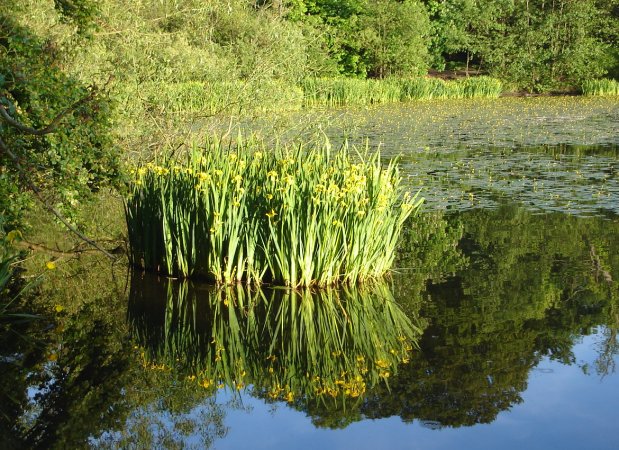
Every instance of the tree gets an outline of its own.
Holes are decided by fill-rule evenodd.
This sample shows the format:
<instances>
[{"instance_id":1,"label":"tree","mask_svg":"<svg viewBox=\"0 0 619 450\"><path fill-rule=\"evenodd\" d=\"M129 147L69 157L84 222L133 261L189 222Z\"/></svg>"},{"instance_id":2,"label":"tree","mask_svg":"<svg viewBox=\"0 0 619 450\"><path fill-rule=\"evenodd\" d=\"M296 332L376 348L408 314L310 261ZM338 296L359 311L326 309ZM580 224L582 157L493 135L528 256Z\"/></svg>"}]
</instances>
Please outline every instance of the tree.
<instances>
[{"instance_id":1,"label":"tree","mask_svg":"<svg viewBox=\"0 0 619 450\"><path fill-rule=\"evenodd\" d=\"M428 16L424 8L419 2L407 0L400 2L389 0L379 0L369 3L360 19L362 55L370 76L381 78L394 74L403 75L419 75L426 72L428 56L427 41L430 29Z\"/></svg>"},{"instance_id":2,"label":"tree","mask_svg":"<svg viewBox=\"0 0 619 450\"><path fill-rule=\"evenodd\" d=\"M111 104L104 94L94 86L87 86L62 71L62 52L53 41L41 39L17 23L12 13L0 6L0 194L0 213L6 218L8 227L16 226L33 193L48 206L57 210L70 211L91 193L120 179L119 156L111 141Z\"/></svg>"},{"instance_id":3,"label":"tree","mask_svg":"<svg viewBox=\"0 0 619 450\"><path fill-rule=\"evenodd\" d=\"M445 62L465 63L468 70L470 64L510 83L514 88L537 92L574 88L584 80L601 76L618 65L616 48L619 10L616 0L557 0L552 2L541 0L442 0L425 0L431 18L433 31L431 47L435 67L443 67Z\"/></svg>"}]
</instances>

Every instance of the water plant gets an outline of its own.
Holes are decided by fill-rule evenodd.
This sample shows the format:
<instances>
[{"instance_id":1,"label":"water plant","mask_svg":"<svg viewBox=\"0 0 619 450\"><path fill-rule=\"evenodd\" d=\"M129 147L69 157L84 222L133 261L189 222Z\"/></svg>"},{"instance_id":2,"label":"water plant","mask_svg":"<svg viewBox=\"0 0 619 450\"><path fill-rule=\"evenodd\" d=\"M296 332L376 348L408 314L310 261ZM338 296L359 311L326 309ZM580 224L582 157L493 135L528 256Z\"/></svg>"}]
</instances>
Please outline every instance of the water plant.
<instances>
[{"instance_id":1,"label":"water plant","mask_svg":"<svg viewBox=\"0 0 619 450\"><path fill-rule=\"evenodd\" d=\"M0 325L4 325L4 321L16 321L37 319L38 316L17 311L16 304L39 282L40 276L27 283L22 280L16 267L21 261L20 255L13 246L13 243L21 238L21 232L18 230L12 230L6 233L3 226L4 217L0 215ZM0 326L0 332L4 330Z\"/></svg>"},{"instance_id":2,"label":"water plant","mask_svg":"<svg viewBox=\"0 0 619 450\"><path fill-rule=\"evenodd\" d=\"M239 138L227 147L214 138L201 147L195 146L183 157L145 165L136 169L126 207L131 263L145 269L179 277L203 276L219 284L240 282L259 283L265 281L293 287L358 282L383 276L390 269L403 222L421 206L421 200L404 192L395 159L384 167L378 153L358 152L345 146L334 151L327 142L322 148L279 146L268 150L261 142Z\"/></svg>"},{"instance_id":3,"label":"water plant","mask_svg":"<svg viewBox=\"0 0 619 450\"><path fill-rule=\"evenodd\" d=\"M581 88L583 95L592 96L619 96L619 81L612 79L592 79L590 80L586 80L582 83Z\"/></svg>"},{"instance_id":4,"label":"water plant","mask_svg":"<svg viewBox=\"0 0 619 450\"><path fill-rule=\"evenodd\" d=\"M322 78L306 79L300 83L303 90L305 106L323 106L364 105L410 101L415 100L473 98L497 98L502 92L502 83L497 79L485 76L479 76L450 81L428 77L398 78L389 78L384 80L332 78Z\"/></svg>"}]
</instances>

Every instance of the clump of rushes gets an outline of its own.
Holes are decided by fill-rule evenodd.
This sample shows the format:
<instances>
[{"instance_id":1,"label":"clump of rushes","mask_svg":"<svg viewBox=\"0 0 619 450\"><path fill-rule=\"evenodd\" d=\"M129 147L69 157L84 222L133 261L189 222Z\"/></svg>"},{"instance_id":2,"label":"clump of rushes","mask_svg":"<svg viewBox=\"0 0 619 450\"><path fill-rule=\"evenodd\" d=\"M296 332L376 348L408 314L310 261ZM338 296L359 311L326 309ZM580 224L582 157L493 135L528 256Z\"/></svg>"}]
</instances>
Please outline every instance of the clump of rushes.
<instances>
[{"instance_id":1,"label":"clump of rushes","mask_svg":"<svg viewBox=\"0 0 619 450\"><path fill-rule=\"evenodd\" d=\"M619 81L611 79L599 79L597 80L588 80L583 82L581 87L583 95L592 96L619 96Z\"/></svg>"},{"instance_id":2,"label":"clump of rushes","mask_svg":"<svg viewBox=\"0 0 619 450\"><path fill-rule=\"evenodd\" d=\"M441 79L428 77L398 78L389 78L384 80L336 79L307 79L301 82L305 106L324 106L363 105L436 99L489 98L499 97L503 90L501 80L485 76L479 76L447 81Z\"/></svg>"},{"instance_id":3,"label":"clump of rushes","mask_svg":"<svg viewBox=\"0 0 619 450\"><path fill-rule=\"evenodd\" d=\"M404 192L395 161L383 167L377 154L352 152L346 146L333 151L328 144L321 148L306 149L301 145L294 147L279 146L267 151L262 144L253 141L243 142L240 137L235 144L225 147L218 140L211 140L202 148L194 147L184 160L170 160L137 168L126 204L131 263L145 269L177 277L206 277L218 284L244 282L255 284L265 282L294 287L357 283L382 276L389 270L395 255L396 244L404 221L419 208L423 200Z\"/></svg>"}]
</instances>

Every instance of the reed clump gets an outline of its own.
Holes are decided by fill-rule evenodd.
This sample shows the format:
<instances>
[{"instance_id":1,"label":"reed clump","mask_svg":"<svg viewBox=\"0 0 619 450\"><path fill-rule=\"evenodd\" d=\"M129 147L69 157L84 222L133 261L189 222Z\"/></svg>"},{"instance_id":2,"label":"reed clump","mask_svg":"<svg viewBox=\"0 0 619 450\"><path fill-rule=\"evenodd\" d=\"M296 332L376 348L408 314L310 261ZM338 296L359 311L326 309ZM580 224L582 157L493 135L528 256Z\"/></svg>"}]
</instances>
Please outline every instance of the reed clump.
<instances>
[{"instance_id":1,"label":"reed clump","mask_svg":"<svg viewBox=\"0 0 619 450\"><path fill-rule=\"evenodd\" d=\"M148 164L137 168L126 204L131 263L145 269L176 277L205 277L218 284L242 282L257 284L265 282L288 286L324 286L342 283L351 284L383 276L390 268L395 256L396 244L404 221L419 208L422 201L404 192L395 160L383 167L377 153L360 153L345 146L335 151L327 144L320 148L279 146L269 150L257 141L244 141L239 137L235 144L226 146L214 138L203 147L195 146L185 158Z\"/></svg>"},{"instance_id":2,"label":"reed clump","mask_svg":"<svg viewBox=\"0 0 619 450\"><path fill-rule=\"evenodd\" d=\"M583 95L590 96L619 96L619 81L612 79L598 79L596 80L587 80L583 82L581 88Z\"/></svg>"},{"instance_id":3,"label":"reed clump","mask_svg":"<svg viewBox=\"0 0 619 450\"><path fill-rule=\"evenodd\" d=\"M386 103L403 102L416 100L476 98L496 98L502 93L503 87L500 80L484 76L448 81L436 78L425 77L407 78L394 78L382 80L362 79L308 79L301 82L305 106L323 106L366 105Z\"/></svg>"}]
</instances>

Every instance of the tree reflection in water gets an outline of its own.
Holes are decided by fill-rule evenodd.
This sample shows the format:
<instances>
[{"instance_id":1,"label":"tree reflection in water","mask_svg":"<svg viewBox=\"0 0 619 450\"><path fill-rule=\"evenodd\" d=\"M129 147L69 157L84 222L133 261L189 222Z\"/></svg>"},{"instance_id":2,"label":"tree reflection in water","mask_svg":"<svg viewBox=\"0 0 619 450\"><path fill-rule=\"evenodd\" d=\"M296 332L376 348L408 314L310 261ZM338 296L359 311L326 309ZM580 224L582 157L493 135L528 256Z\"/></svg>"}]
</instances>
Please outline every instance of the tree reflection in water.
<instances>
[{"instance_id":1,"label":"tree reflection in water","mask_svg":"<svg viewBox=\"0 0 619 450\"><path fill-rule=\"evenodd\" d=\"M364 416L373 418L397 415L410 422L417 419L433 428L446 426L455 427L492 422L500 412L522 401L520 393L526 389L529 371L545 356L569 364L575 363L572 348L580 336L592 333L600 326L604 327L606 338L600 349L596 367L602 376L614 369L614 358L617 354L619 255L615 250L619 239L619 222L594 218L581 219L560 214L536 215L517 207L504 207L495 211L473 210L452 218L438 229L461 230L456 249L461 257L456 271L452 271L454 257L444 258L449 267L428 279L423 294L422 316L430 322L420 342L420 352L390 383L389 391L379 386L368 394L361 411ZM397 294L400 303L420 295L418 290L396 281L403 289ZM440 267L440 261L429 264Z\"/></svg>"}]
</instances>

